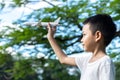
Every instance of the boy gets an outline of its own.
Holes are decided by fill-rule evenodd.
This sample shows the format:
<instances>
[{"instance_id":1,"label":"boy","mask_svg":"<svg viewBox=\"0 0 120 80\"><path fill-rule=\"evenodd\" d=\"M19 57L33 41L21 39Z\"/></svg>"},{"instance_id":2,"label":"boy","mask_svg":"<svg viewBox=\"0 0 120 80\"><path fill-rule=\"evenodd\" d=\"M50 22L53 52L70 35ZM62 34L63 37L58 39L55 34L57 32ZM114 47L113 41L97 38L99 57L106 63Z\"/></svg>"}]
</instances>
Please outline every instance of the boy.
<instances>
[{"instance_id":1,"label":"boy","mask_svg":"<svg viewBox=\"0 0 120 80\"><path fill-rule=\"evenodd\" d=\"M113 62L112 61L109 56L108 57L105 51L106 46L109 44L114 37L116 31L116 27L112 19L109 15L105 14L100 14L90 17L83 22L84 26L83 27L82 33L83 31L83 36L81 40L82 43L85 51L88 52L92 52L90 53L82 54L78 57L69 57L64 53L56 42L54 38L54 34L56 29L55 27L51 28L50 23L47 28L48 28L48 32L47 36L48 40L57 56L60 62L63 64L73 65L78 66L78 67L81 71L81 76L80 80L114 80L115 75L114 66Z\"/></svg>"}]
</instances>

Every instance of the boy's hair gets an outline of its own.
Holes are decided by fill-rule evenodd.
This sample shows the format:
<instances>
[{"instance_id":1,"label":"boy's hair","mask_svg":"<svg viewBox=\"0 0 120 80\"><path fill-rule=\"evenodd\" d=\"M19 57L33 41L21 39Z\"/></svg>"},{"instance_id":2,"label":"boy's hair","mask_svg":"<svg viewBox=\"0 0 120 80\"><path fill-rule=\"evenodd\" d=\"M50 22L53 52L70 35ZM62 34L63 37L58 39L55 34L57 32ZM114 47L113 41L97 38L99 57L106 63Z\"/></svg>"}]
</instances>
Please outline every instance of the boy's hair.
<instances>
[{"instance_id":1,"label":"boy's hair","mask_svg":"<svg viewBox=\"0 0 120 80\"><path fill-rule=\"evenodd\" d=\"M104 40L104 45L107 46L111 41L114 37L116 32L116 26L113 21L111 17L109 15L105 14L97 14L97 15L90 17L83 22L83 24L90 24L90 29L91 29L93 34L95 34L96 31L100 31L103 36Z\"/></svg>"}]
</instances>

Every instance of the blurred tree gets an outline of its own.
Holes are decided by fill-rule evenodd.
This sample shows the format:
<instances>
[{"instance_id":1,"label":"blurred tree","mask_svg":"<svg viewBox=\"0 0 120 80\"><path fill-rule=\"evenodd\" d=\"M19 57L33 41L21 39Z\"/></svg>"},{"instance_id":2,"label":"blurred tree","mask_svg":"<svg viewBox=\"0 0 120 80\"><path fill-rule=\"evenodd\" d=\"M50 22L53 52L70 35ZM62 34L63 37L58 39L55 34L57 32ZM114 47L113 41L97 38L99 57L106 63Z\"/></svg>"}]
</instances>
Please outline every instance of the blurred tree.
<instances>
[{"instance_id":1,"label":"blurred tree","mask_svg":"<svg viewBox=\"0 0 120 80\"><path fill-rule=\"evenodd\" d=\"M62 4L60 5L56 5L51 2L53 1L41 0L51 5L51 7L45 8L36 9L34 10L33 8L33 12L27 15L23 16L18 20L15 21L14 24L20 24L19 29L17 30L8 26L4 26L8 28L0 33L1 39L5 39L9 41L8 42L6 45L2 46L2 48L7 49L8 47L12 47L16 49L23 47L25 48L24 50L29 52L31 56L33 54L35 54L36 55L41 52L45 54L48 58L49 65L46 67L41 64L38 64L41 66L38 66L34 69L39 69L39 68L43 70L43 72L41 76L41 79L45 80L49 78L49 79L54 80L59 80L58 78L62 79L60 80L65 80L67 79L72 80L73 78L77 80L77 79L71 76L70 78L68 77L65 77L68 76L69 75L67 71L68 66L61 66L54 60L50 60L49 62L49 59L54 58L55 60L55 56L54 53L51 48L46 38L47 30L41 27L31 26L26 26L21 24L24 23L24 22L33 20L37 22L42 19L42 21L53 21L57 18L60 17L62 18L60 22L61 25L57 27L57 31L55 35L55 37L57 40L62 49L69 55L70 54L76 53L83 52L83 50L80 43L80 40L82 36L81 32L82 28L82 23L84 20L84 19L88 17L96 14L103 13L110 14L113 18L117 25L118 30L116 33L116 37L111 43L112 46L109 46L107 50L110 54L111 57L117 62L120 60L120 56L119 52L120 46L115 45L117 40L119 44L120 42L120 28L119 24L120 14L119 5L120 1L118 0L97 0L94 2L93 2L89 0L81 0L77 1L69 0L59 0L56 2L62 2ZM27 71L18 73L17 74L18 70L25 69L25 68L21 66L24 65L28 64L27 66L30 71L32 71L30 64L33 64L35 62L30 60L32 60L33 59L31 59L27 61L23 59L23 62L19 61L17 61L13 64L15 65L13 68L15 72L16 76L15 79L17 79L24 75L25 73L29 73ZM30 0L11 0L14 2L8 7L14 8L24 6L25 8L27 7L26 5L31 3L31 4L40 2L39 1L39 0L34 1ZM0 4L0 8L1 10L4 9L5 5L3 0L3 3ZM27 46L27 47L35 45L33 46L35 46L32 50L25 47L23 46ZM11 30L12 32L8 34L4 34L6 33L6 30ZM45 60L40 60L41 63L46 63L47 60L43 59ZM118 66L119 66L119 62L115 65ZM119 69L117 66L116 70L119 70ZM24 55L24 51L20 53L22 54L23 53ZM35 64L37 65L39 61ZM119 74L119 71L118 72L117 74ZM21 68L19 67L20 65L21 67ZM34 72L35 71L31 72L34 73ZM62 77L62 76L66 76L64 77ZM24 80L26 80L25 77ZM78 74L77 77L78 79ZM60 70L60 74L59 72Z\"/></svg>"},{"instance_id":2,"label":"blurred tree","mask_svg":"<svg viewBox=\"0 0 120 80\"><path fill-rule=\"evenodd\" d=\"M116 70L116 80L119 80L120 78L120 60L119 62L115 62Z\"/></svg>"},{"instance_id":3,"label":"blurred tree","mask_svg":"<svg viewBox=\"0 0 120 80\"><path fill-rule=\"evenodd\" d=\"M7 80L12 78L11 75L12 75L11 72L8 71L13 67L13 64L14 60L13 60L11 55L9 54L7 54L3 53L5 54L0 53L0 79L3 80Z\"/></svg>"}]
</instances>

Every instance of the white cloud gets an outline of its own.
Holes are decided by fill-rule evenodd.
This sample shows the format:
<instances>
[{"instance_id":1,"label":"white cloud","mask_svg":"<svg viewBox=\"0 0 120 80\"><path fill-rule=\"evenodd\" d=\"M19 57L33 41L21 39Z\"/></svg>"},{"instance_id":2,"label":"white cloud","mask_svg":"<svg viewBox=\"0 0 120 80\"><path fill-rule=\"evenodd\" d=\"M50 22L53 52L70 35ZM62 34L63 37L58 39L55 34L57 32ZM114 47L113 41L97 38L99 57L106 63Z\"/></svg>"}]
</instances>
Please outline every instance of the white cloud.
<instances>
[{"instance_id":1,"label":"white cloud","mask_svg":"<svg viewBox=\"0 0 120 80\"><path fill-rule=\"evenodd\" d=\"M30 52L25 52L21 54L23 55L22 56L26 58L28 58L32 56L28 53Z\"/></svg>"},{"instance_id":2,"label":"white cloud","mask_svg":"<svg viewBox=\"0 0 120 80\"><path fill-rule=\"evenodd\" d=\"M7 22L1 22L0 25L0 29L1 27L0 31L3 35L3 36L8 34L14 31L14 30L18 30L22 32L24 30L20 28L19 25L17 25ZM12 29L11 30L11 28L12 28Z\"/></svg>"},{"instance_id":3,"label":"white cloud","mask_svg":"<svg viewBox=\"0 0 120 80\"><path fill-rule=\"evenodd\" d=\"M46 56L42 53L38 53L37 56L37 58L41 58Z\"/></svg>"},{"instance_id":4,"label":"white cloud","mask_svg":"<svg viewBox=\"0 0 120 80\"><path fill-rule=\"evenodd\" d=\"M25 7L23 6L19 8L18 7L14 9L12 9L8 7L9 5L9 4L13 3L9 1L11 0L7 0L5 1L4 1L7 5L4 10L0 13L0 20L3 22L11 22L11 23L16 20L20 18L24 15L30 14L33 10L42 8L51 7L51 5L43 1L40 1L36 3L28 3ZM56 5L62 4L64 3L56 1L46 0L49 1L53 4Z\"/></svg>"},{"instance_id":5,"label":"white cloud","mask_svg":"<svg viewBox=\"0 0 120 80\"><path fill-rule=\"evenodd\" d=\"M25 5L28 7L32 9L38 9L42 8L51 7L51 5L44 1L41 1L35 4L31 4ZM62 2L54 1L49 0L49 2L55 5L57 5L64 4Z\"/></svg>"}]
</instances>

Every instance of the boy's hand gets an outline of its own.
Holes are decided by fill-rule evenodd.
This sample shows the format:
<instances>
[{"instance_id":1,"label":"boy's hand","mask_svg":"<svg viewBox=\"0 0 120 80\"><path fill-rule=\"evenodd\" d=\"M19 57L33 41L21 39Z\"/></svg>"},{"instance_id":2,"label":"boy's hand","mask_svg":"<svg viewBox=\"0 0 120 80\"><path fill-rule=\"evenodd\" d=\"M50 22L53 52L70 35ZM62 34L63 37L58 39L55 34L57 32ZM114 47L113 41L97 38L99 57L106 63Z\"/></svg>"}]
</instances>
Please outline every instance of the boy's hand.
<instances>
[{"instance_id":1,"label":"boy's hand","mask_svg":"<svg viewBox=\"0 0 120 80\"><path fill-rule=\"evenodd\" d=\"M47 27L48 31L47 36L48 39L53 38L54 38L54 34L56 30L56 27L57 25L53 27L50 25L50 22Z\"/></svg>"}]
</instances>

